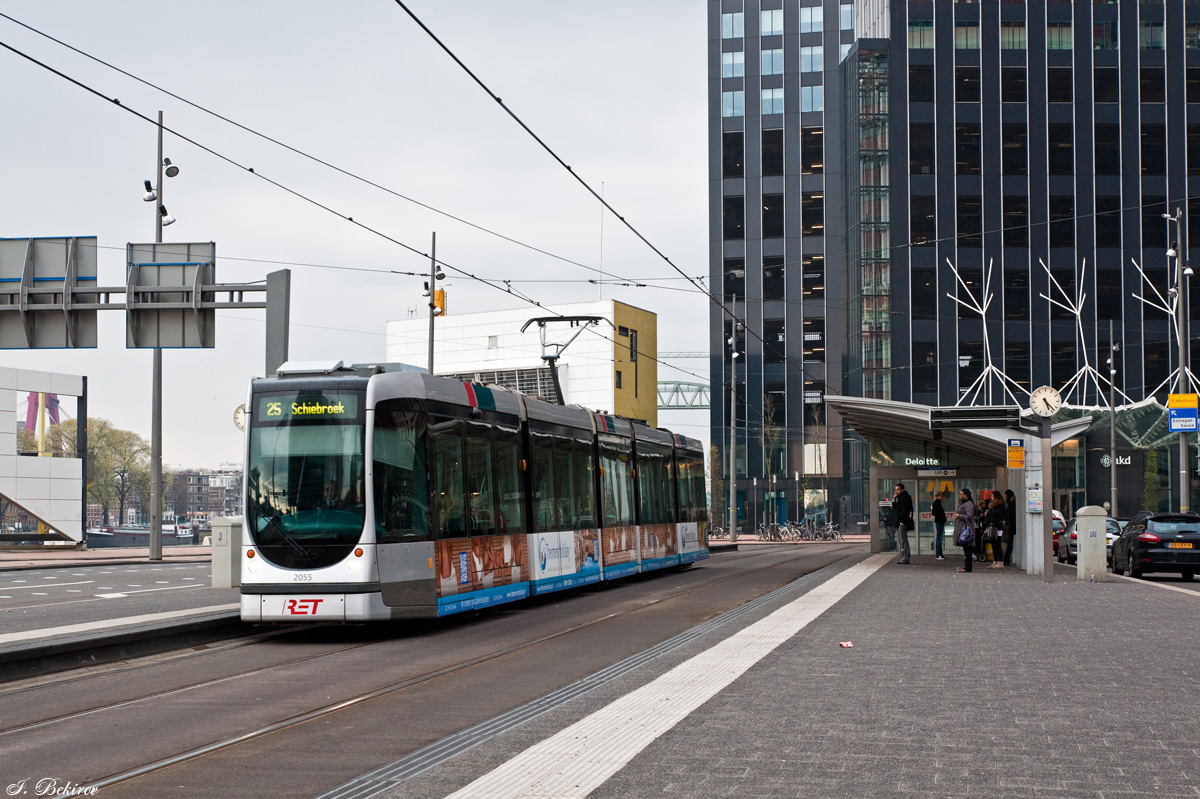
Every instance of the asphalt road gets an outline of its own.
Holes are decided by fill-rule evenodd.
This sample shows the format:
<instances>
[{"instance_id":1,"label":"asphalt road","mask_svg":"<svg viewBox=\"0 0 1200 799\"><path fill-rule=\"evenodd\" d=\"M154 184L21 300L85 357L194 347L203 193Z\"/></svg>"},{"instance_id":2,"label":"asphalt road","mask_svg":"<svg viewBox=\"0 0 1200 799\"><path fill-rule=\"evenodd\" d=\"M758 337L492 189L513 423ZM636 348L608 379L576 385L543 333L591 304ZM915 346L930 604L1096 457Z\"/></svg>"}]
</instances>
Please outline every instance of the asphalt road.
<instances>
[{"instance_id":1,"label":"asphalt road","mask_svg":"<svg viewBox=\"0 0 1200 799\"><path fill-rule=\"evenodd\" d=\"M238 602L238 590L212 590L211 585L211 564L206 563L171 564L103 565L0 572L0 630L8 633L100 621L121 617L218 605Z\"/></svg>"},{"instance_id":2,"label":"asphalt road","mask_svg":"<svg viewBox=\"0 0 1200 799\"><path fill-rule=\"evenodd\" d=\"M479 614L438 621L362 627L326 627L279 635L253 643L221 646L173 659L155 658L89 673L61 675L0 693L0 786L51 778L83 785L246 735L235 744L100 789L103 798L159 796L234 797L315 796L430 743L543 696L844 557L865 552L863 545L820 545L762 547L716 556L689 570L644 575L610 585L556 594ZM119 592L160 573L145 572L141 576L103 582L94 591ZM302 722L256 735L320 709L326 709ZM176 585L199 570L179 570Z\"/></svg>"}]
</instances>

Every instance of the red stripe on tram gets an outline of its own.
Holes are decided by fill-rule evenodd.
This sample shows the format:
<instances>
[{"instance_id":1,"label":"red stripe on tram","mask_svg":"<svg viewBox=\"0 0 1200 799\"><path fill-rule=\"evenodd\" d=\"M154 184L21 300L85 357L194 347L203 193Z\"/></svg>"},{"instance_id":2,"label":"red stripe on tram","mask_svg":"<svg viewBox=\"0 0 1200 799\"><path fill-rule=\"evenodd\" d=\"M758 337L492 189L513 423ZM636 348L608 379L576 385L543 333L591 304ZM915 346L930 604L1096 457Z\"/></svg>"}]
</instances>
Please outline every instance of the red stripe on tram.
<instances>
[{"instance_id":1,"label":"red stripe on tram","mask_svg":"<svg viewBox=\"0 0 1200 799\"><path fill-rule=\"evenodd\" d=\"M478 407L478 402L473 387L468 383L463 382L466 390L468 402L470 407L474 408Z\"/></svg>"}]
</instances>

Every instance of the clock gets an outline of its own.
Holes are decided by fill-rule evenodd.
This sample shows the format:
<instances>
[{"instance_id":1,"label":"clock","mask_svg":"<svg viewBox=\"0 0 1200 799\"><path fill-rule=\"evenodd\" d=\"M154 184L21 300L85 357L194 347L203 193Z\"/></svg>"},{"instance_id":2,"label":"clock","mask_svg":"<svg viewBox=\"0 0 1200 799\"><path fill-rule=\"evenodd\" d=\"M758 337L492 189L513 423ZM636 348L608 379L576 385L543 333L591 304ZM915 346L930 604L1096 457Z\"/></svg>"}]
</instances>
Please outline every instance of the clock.
<instances>
[{"instance_id":1,"label":"clock","mask_svg":"<svg viewBox=\"0 0 1200 799\"><path fill-rule=\"evenodd\" d=\"M1030 396L1030 409L1034 414L1046 418L1052 417L1062 406L1062 399L1059 391L1050 386L1043 386L1034 390Z\"/></svg>"},{"instance_id":2,"label":"clock","mask_svg":"<svg viewBox=\"0 0 1200 799\"><path fill-rule=\"evenodd\" d=\"M245 432L245 423L246 417L245 404L238 406L235 410L233 417L234 422L237 428L241 431Z\"/></svg>"}]
</instances>

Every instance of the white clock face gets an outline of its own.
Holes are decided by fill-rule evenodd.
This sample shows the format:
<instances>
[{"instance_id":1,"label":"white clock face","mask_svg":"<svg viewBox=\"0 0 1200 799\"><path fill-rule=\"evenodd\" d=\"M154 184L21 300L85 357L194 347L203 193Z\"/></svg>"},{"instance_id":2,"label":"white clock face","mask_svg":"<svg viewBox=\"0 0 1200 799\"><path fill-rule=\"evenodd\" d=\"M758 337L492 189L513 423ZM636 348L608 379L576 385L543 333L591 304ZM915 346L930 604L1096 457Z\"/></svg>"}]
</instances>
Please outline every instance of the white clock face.
<instances>
[{"instance_id":1,"label":"white clock face","mask_svg":"<svg viewBox=\"0 0 1200 799\"><path fill-rule=\"evenodd\" d=\"M239 430L244 431L245 429L245 405L239 405L234 413L234 422Z\"/></svg>"},{"instance_id":2,"label":"white clock face","mask_svg":"<svg viewBox=\"0 0 1200 799\"><path fill-rule=\"evenodd\" d=\"M1043 417L1053 416L1062 406L1061 396L1057 390L1049 386L1043 386L1033 391L1030 400L1030 408L1033 413Z\"/></svg>"}]
</instances>

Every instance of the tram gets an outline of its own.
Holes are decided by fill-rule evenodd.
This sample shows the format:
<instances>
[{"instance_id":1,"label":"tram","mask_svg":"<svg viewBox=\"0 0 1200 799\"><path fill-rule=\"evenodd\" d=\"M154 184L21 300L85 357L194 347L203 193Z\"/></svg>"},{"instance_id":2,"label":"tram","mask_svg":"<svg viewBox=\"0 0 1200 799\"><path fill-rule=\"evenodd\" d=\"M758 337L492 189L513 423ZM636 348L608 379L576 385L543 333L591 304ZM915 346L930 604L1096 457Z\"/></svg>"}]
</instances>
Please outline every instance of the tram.
<instances>
[{"instance_id":1,"label":"tram","mask_svg":"<svg viewBox=\"0 0 1200 799\"><path fill-rule=\"evenodd\" d=\"M344 367L339 364L284 364L277 376L251 381L246 409L245 521L241 562L241 618L247 622L362 621L446 616L656 569L684 567L707 557L703 450L698 441L581 407L554 405L505 389L401 370L397 364Z\"/></svg>"}]
</instances>

